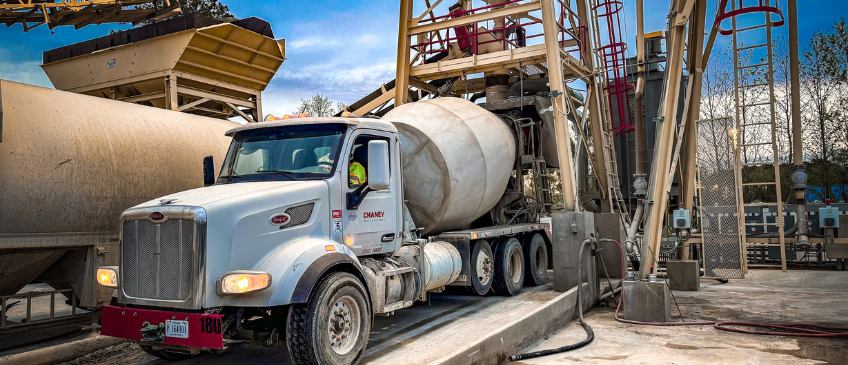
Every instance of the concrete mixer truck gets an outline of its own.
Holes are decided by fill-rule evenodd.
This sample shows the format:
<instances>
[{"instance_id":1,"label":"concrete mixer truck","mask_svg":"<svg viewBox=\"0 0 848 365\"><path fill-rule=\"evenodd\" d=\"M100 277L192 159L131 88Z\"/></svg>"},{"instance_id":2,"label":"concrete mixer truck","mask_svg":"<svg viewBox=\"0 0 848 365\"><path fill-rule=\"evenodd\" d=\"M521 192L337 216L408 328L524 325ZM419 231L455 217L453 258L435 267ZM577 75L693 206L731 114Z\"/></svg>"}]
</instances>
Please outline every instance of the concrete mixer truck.
<instances>
[{"instance_id":1,"label":"concrete mixer truck","mask_svg":"<svg viewBox=\"0 0 848 365\"><path fill-rule=\"evenodd\" d=\"M389 315L450 286L465 287L470 294L516 295L524 285L541 285L547 280L550 246L546 224L539 222L540 216L551 209L551 191L545 170L555 165L550 97L528 96L480 105L458 98L440 98L398 106L381 118L299 118L247 124L226 132L233 139L217 179L211 178L211 161L205 161L208 186L165 196L131 208L121 214L121 266L100 268L98 275L101 284L117 288L117 305L104 307L101 334L137 340L145 352L175 360L206 350L222 349L237 341L251 341L268 345L285 344L297 364L356 364L364 353L374 315Z\"/></svg>"}]
</instances>

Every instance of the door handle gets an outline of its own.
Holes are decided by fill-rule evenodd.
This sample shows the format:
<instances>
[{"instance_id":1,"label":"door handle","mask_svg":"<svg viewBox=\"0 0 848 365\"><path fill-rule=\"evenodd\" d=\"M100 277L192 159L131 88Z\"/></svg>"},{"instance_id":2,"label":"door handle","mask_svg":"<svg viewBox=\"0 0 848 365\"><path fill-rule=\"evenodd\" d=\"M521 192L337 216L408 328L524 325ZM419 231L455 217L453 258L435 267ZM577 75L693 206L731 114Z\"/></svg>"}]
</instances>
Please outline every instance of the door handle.
<instances>
[{"instance_id":1,"label":"door handle","mask_svg":"<svg viewBox=\"0 0 848 365\"><path fill-rule=\"evenodd\" d=\"M390 242L394 240L395 236L394 232L389 234L386 234L381 237L381 242Z\"/></svg>"}]
</instances>

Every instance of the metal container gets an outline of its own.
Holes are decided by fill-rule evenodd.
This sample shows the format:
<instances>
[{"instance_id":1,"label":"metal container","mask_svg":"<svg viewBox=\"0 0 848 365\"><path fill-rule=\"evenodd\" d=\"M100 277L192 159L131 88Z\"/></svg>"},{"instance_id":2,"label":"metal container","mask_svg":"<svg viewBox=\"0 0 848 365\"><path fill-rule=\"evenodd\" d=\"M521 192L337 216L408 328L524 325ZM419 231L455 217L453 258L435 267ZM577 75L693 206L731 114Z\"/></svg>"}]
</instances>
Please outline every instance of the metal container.
<instances>
[{"instance_id":1,"label":"metal container","mask_svg":"<svg viewBox=\"0 0 848 365\"><path fill-rule=\"evenodd\" d=\"M422 279L425 284L426 291L436 289L451 283L459 277L462 267L462 260L459 252L454 246L449 243L441 241L435 241L427 243L424 247L424 257L422 273Z\"/></svg>"},{"instance_id":2,"label":"metal container","mask_svg":"<svg viewBox=\"0 0 848 365\"><path fill-rule=\"evenodd\" d=\"M45 255L45 251L86 250L85 266L107 261L117 265L119 216L126 208L157 197L202 186L202 158L212 154L219 169L230 141L223 133L238 125L232 122L6 81L0 81L0 102L2 137L0 143L0 263L6 255L33 256L31 260L17 257L15 261L32 263L13 267L0 265L0 278L4 283L0 295L13 293L35 278L51 282L73 281L68 270L59 271L46 269L61 263L62 255ZM85 286L92 281L90 274L75 284ZM76 289L83 300L90 288ZM96 300L89 298L84 301L93 306Z\"/></svg>"},{"instance_id":3,"label":"metal container","mask_svg":"<svg viewBox=\"0 0 848 365\"><path fill-rule=\"evenodd\" d=\"M424 227L422 234L435 234L449 230L466 228L477 218L489 211L498 202L506 188L515 160L515 141L512 133L503 121L490 112L464 99L448 97L401 105L385 115L383 119L393 123L400 133L403 163L404 185L404 197L408 202L409 211L418 227Z\"/></svg>"}]
</instances>

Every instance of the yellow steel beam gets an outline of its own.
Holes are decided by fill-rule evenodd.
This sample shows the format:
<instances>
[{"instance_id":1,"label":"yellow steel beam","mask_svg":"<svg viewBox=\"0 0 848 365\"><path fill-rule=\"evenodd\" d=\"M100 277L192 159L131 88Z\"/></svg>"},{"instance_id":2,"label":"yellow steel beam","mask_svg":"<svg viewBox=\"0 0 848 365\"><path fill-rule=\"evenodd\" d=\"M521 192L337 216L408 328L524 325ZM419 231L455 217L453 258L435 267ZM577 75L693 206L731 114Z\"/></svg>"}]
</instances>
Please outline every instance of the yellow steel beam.
<instances>
[{"instance_id":1,"label":"yellow steel beam","mask_svg":"<svg viewBox=\"0 0 848 365\"><path fill-rule=\"evenodd\" d=\"M359 108L352 113L355 115L360 116L364 115L368 113L378 106L383 104L395 97L398 88L394 88L383 92L383 94Z\"/></svg>"},{"instance_id":2,"label":"yellow steel beam","mask_svg":"<svg viewBox=\"0 0 848 365\"><path fill-rule=\"evenodd\" d=\"M407 101L410 73L410 36L408 23L413 13L413 7L412 0L400 0L400 7L397 52L396 82L396 86L394 98L394 103L396 107L403 104Z\"/></svg>"},{"instance_id":3,"label":"yellow steel beam","mask_svg":"<svg viewBox=\"0 0 848 365\"><path fill-rule=\"evenodd\" d=\"M571 140L569 123L565 114L554 112L554 124L557 147L557 151L564 204L564 208L569 211L574 211L576 207L575 200L574 176L572 167ZM541 0L545 45L546 57L549 65L561 65L562 61L558 39L556 9L552 0ZM561 67L549 67L549 81L550 89L560 91L559 95L552 98L555 108L561 110L566 109L566 96L569 91L565 85Z\"/></svg>"},{"instance_id":4,"label":"yellow steel beam","mask_svg":"<svg viewBox=\"0 0 848 365\"><path fill-rule=\"evenodd\" d=\"M208 98L217 101L228 103L253 109L256 108L256 103L252 101L238 98L222 94L180 85L178 88L178 94L184 94L202 98Z\"/></svg>"},{"instance_id":5,"label":"yellow steel beam","mask_svg":"<svg viewBox=\"0 0 848 365\"><path fill-rule=\"evenodd\" d=\"M422 80L429 80L439 78L453 77L508 68L516 67L520 64L527 65L543 62L547 59L545 44L531 46L507 50L443 61L411 67L409 74Z\"/></svg>"}]
</instances>

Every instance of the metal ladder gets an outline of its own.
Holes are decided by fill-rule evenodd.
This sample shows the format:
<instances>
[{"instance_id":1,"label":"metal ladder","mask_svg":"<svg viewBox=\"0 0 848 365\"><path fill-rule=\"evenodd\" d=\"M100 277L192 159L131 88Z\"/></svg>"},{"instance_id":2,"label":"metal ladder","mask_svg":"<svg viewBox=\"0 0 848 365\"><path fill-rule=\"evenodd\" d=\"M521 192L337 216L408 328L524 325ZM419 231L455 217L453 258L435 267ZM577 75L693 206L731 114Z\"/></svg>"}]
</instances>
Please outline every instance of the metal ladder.
<instances>
[{"instance_id":1,"label":"metal ladder","mask_svg":"<svg viewBox=\"0 0 848 365\"><path fill-rule=\"evenodd\" d=\"M779 151L776 142L774 77L772 35L773 24L769 12L763 12L764 22L760 24L738 28L736 16L732 18L732 37L734 57L734 89L736 121L736 129L732 132L736 147L736 166L737 182L740 205L739 217L741 226L746 231L741 236L744 270L748 272L748 267L779 267L786 272L786 249L784 237L784 224L778 155ZM746 263L756 258L749 256L748 250L753 248L756 253L757 248L766 250L770 247L779 247L781 265L769 264ZM776 222L769 222L764 213L762 223L749 223L745 221L745 207L776 207ZM757 227L763 227L765 232L775 225L780 238L774 239L761 239L748 244L747 234ZM767 42L755 44L742 44L738 39L762 39L763 31ZM730 0L732 11L742 6L742 0ZM773 6L773 0L761 0L759 5Z\"/></svg>"},{"instance_id":2,"label":"metal ladder","mask_svg":"<svg viewBox=\"0 0 848 365\"><path fill-rule=\"evenodd\" d=\"M620 188L620 183L618 173L618 167L615 154L615 149L609 129L605 128L603 134L605 161L607 173L607 177L610 203L613 208L617 210L626 226L631 223L631 218Z\"/></svg>"}]
</instances>

